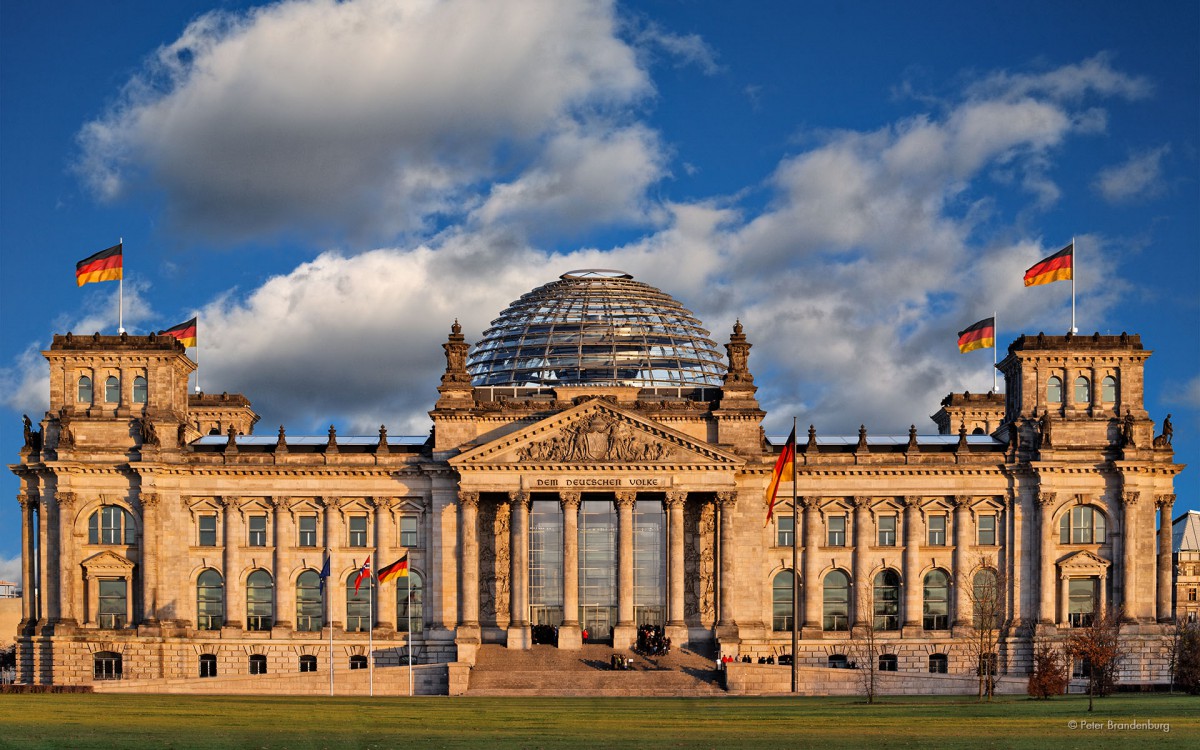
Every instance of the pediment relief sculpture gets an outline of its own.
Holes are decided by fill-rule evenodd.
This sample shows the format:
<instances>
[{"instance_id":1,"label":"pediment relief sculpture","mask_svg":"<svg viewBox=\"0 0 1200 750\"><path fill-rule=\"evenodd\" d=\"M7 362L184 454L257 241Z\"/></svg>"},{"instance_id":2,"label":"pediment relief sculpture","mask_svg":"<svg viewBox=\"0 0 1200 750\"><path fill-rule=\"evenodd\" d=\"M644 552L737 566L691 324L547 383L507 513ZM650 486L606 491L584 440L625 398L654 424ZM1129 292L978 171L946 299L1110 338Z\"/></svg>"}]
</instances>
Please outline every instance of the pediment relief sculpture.
<instances>
[{"instance_id":1,"label":"pediment relief sculpture","mask_svg":"<svg viewBox=\"0 0 1200 750\"><path fill-rule=\"evenodd\" d=\"M629 423L612 414L598 412L563 427L555 436L526 444L516 450L516 459L525 462L630 462L665 461L675 457L673 448L634 430Z\"/></svg>"}]
</instances>

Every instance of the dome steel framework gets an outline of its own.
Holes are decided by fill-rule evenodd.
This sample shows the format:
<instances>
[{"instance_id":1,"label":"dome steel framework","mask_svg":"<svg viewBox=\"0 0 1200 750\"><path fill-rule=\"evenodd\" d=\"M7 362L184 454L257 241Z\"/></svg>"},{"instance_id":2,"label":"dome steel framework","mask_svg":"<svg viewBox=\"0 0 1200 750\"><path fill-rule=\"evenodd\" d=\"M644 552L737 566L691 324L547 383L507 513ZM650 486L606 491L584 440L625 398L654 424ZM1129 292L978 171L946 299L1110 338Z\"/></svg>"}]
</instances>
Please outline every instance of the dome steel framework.
<instances>
[{"instance_id":1,"label":"dome steel framework","mask_svg":"<svg viewBox=\"0 0 1200 750\"><path fill-rule=\"evenodd\" d=\"M535 289L516 300L493 321L468 357L467 368L474 386L552 387L559 385L616 385L648 388L720 386L726 368L722 356L692 313L669 295L620 271L591 269L564 273L558 280Z\"/></svg>"}]
</instances>

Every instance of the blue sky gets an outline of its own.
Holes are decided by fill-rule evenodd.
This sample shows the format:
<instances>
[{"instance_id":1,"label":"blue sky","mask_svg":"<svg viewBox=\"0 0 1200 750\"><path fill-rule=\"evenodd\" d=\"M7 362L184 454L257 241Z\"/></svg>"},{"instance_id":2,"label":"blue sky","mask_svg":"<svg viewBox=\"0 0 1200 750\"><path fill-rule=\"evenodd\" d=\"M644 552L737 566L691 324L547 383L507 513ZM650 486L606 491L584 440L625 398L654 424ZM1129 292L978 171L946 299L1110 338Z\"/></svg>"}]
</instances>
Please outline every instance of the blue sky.
<instances>
[{"instance_id":1,"label":"blue sky","mask_svg":"<svg viewBox=\"0 0 1200 750\"><path fill-rule=\"evenodd\" d=\"M22 412L38 418L47 406L43 350L54 332L116 331L116 283L74 286L75 261L125 239L125 326L136 334L200 316L199 382L206 391L245 392L262 416L258 432L322 433L332 422L342 434L424 434L442 362L440 344L456 317L471 341L510 300L574 267L617 267L670 293L699 315L720 344L740 317L754 346L750 360L773 433L795 416L826 434L935 431L929 418L946 392L991 388L990 352L957 354L955 332L997 310L1002 347L1021 333L1063 333L1069 325L1069 284L1022 288L1023 269L1078 238L1078 328L1084 333L1138 332L1154 354L1147 364L1147 408L1155 422L1172 413L1178 461L1193 465L1178 479L1176 513L1200 507L1200 261L1197 250L1200 191L1200 12L1194 2L1161 2L1150 13L1123 2L749 3L662 1L631 3L300 1L276 4L124 1L0 6L0 401L0 450L16 461ZM0 476L0 578L16 576L19 535L15 477Z\"/></svg>"}]
</instances>

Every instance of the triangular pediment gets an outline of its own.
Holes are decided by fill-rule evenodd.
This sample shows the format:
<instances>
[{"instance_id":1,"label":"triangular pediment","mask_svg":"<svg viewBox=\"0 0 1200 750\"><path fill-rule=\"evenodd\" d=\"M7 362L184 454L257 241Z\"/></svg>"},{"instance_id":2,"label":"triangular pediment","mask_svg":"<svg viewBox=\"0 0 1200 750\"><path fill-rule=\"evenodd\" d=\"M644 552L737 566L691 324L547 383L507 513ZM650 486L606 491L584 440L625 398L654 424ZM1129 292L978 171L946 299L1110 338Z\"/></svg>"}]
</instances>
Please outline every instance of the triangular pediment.
<instances>
[{"instance_id":1,"label":"triangular pediment","mask_svg":"<svg viewBox=\"0 0 1200 750\"><path fill-rule=\"evenodd\" d=\"M134 567L134 563L123 556L109 550L104 550L83 560L81 565L90 575L123 574L131 571Z\"/></svg>"},{"instance_id":2,"label":"triangular pediment","mask_svg":"<svg viewBox=\"0 0 1200 750\"><path fill-rule=\"evenodd\" d=\"M460 470L484 468L544 467L558 469L581 468L598 469L634 467L696 467L730 470L740 467L745 461L741 457L627 411L605 400L593 399L497 439L471 449L451 459L448 463Z\"/></svg>"},{"instance_id":3,"label":"triangular pediment","mask_svg":"<svg viewBox=\"0 0 1200 750\"><path fill-rule=\"evenodd\" d=\"M1063 558L1058 563L1059 567L1065 570L1081 572L1095 571L1102 572L1110 566L1110 562L1087 550L1081 550L1070 554Z\"/></svg>"}]
</instances>

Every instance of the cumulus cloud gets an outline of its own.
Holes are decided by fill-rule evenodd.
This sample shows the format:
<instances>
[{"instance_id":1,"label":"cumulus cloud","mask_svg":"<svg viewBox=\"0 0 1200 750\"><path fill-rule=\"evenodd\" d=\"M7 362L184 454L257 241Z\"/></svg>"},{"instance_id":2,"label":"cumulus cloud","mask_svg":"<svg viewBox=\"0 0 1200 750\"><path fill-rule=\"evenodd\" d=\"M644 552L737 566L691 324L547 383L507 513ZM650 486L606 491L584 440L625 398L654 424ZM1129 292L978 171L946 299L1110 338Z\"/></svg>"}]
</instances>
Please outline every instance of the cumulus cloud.
<instances>
[{"instance_id":1,"label":"cumulus cloud","mask_svg":"<svg viewBox=\"0 0 1200 750\"><path fill-rule=\"evenodd\" d=\"M1063 65L1056 68L1035 73L1014 73L1010 71L996 71L967 87L968 96L984 98L1023 98L1031 96L1044 97L1059 101L1078 101L1087 96L1118 97L1128 100L1139 100L1151 96L1155 87L1144 77L1130 75L1119 71L1112 64L1112 55L1101 53L1079 63Z\"/></svg>"},{"instance_id":2,"label":"cumulus cloud","mask_svg":"<svg viewBox=\"0 0 1200 750\"><path fill-rule=\"evenodd\" d=\"M1163 159L1171 152L1167 145L1132 155L1126 162L1103 169L1099 172L1093 184L1094 189L1109 203L1125 203L1137 200L1144 200L1159 196L1165 191L1166 186L1163 173Z\"/></svg>"},{"instance_id":3,"label":"cumulus cloud","mask_svg":"<svg viewBox=\"0 0 1200 750\"><path fill-rule=\"evenodd\" d=\"M109 111L81 129L79 171L98 194L113 199L138 190L162 191L177 225L233 238L312 230L370 238L392 237L460 217L476 201L475 186L491 181L557 184L580 176L546 174L555 157L544 146L561 147L581 128L616 116L654 90L632 47L616 37L617 23L611 3L459 0L396 2L388 0L290 0L240 13L217 11L194 20L176 41L158 50ZM620 160L611 164L599 187L620 194L626 183L646 184L646 163L635 164L632 176L619 173ZM655 142L634 128L626 142L650 149ZM633 210L617 207L601 217L574 215L585 225ZM618 144L599 137L596 142L613 149Z\"/></svg>"},{"instance_id":4,"label":"cumulus cloud","mask_svg":"<svg viewBox=\"0 0 1200 750\"><path fill-rule=\"evenodd\" d=\"M21 582L21 561L19 555L8 559L0 558L0 580L15 582L20 588Z\"/></svg>"}]
</instances>

